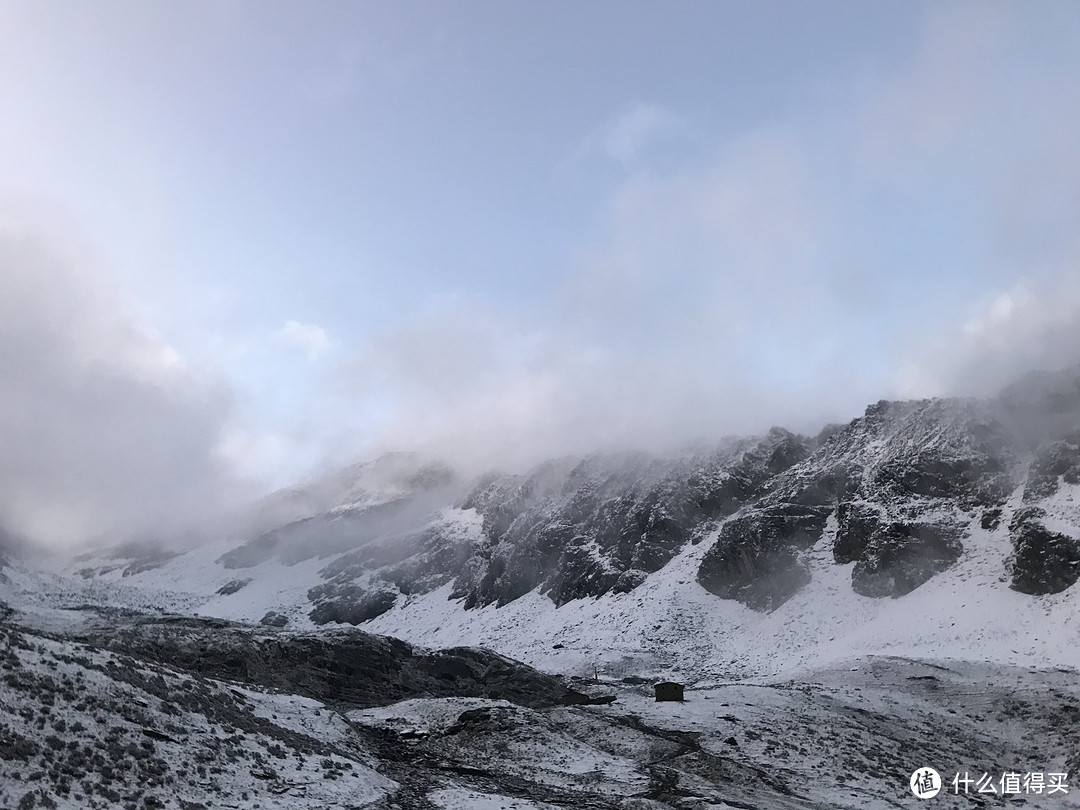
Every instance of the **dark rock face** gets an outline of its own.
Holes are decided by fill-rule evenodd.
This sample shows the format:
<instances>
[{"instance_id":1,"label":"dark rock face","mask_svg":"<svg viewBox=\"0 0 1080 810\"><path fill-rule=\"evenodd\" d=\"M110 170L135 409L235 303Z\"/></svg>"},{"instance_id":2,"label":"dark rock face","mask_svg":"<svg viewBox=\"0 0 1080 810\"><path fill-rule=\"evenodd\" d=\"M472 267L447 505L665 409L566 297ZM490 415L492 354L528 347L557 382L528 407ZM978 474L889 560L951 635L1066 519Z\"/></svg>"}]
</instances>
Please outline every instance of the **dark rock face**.
<instances>
[{"instance_id":1,"label":"dark rock face","mask_svg":"<svg viewBox=\"0 0 1080 810\"><path fill-rule=\"evenodd\" d=\"M276 611L268 611L260 621L260 624L265 626L281 628L287 626L289 622L288 617Z\"/></svg>"},{"instance_id":2,"label":"dark rock face","mask_svg":"<svg viewBox=\"0 0 1080 810\"><path fill-rule=\"evenodd\" d=\"M876 403L847 425L828 427L812 440L775 427L764 438L735 440L684 456L599 455L550 461L522 475L489 475L450 500L446 475L412 476L387 501L355 501L266 533L220 558L226 567L245 567L275 556L289 563L319 554L336 556L321 573L326 582L308 592L314 621L360 623L376 617L406 597L451 584L450 597L469 607L504 605L538 589L560 606L575 599L631 591L689 545L714 537L698 568L697 582L719 597L736 599L757 610L775 610L811 580L811 564L830 550L836 564L852 565L852 589L874 598L902 596L958 561L973 520L992 532L1008 511L1008 496L1026 479L1025 501L1038 504L1065 484L1080 483L1080 371L1012 388L993 400L945 399ZM1014 531L1016 588L1042 590L1074 581L1070 540L1025 523Z\"/></svg>"},{"instance_id":3,"label":"dark rock face","mask_svg":"<svg viewBox=\"0 0 1080 810\"><path fill-rule=\"evenodd\" d=\"M972 400L925 400L899 403L882 402L867 409L866 415L837 436L837 449L854 450L851 439L862 445L854 454L853 465L861 475L857 489L882 501L892 500L947 499L965 508L1001 504L1013 488L1015 455L1011 439L991 405Z\"/></svg>"},{"instance_id":4,"label":"dark rock face","mask_svg":"<svg viewBox=\"0 0 1080 810\"><path fill-rule=\"evenodd\" d=\"M1023 497L1026 502L1036 501L1057 493L1060 479L1069 484L1080 484L1080 434L1073 434L1068 437L1042 446L1036 453L1030 465Z\"/></svg>"},{"instance_id":5,"label":"dark rock face","mask_svg":"<svg viewBox=\"0 0 1080 810\"><path fill-rule=\"evenodd\" d=\"M397 600L397 593L389 591L370 592L355 586L350 589L334 588L332 584L312 588L308 595L315 606L308 616L317 626L333 622L357 625L375 618L390 610ZM329 587L332 591L334 598L328 599L322 598Z\"/></svg>"},{"instance_id":6,"label":"dark rock face","mask_svg":"<svg viewBox=\"0 0 1080 810\"><path fill-rule=\"evenodd\" d=\"M480 481L458 505L459 512L473 509L482 521L479 536L447 517L432 517L422 528L394 533L384 530L398 520L388 517L406 508L401 504L386 504L378 510L351 511L300 521L257 539L221 558L224 565L246 565L274 554L288 560L315 547L327 550L351 543L352 547L320 572L327 582L309 591L313 621L362 623L390 609L398 595L426 593L453 581L452 598L464 600L465 607L506 604L540 587L558 605L578 598L632 590L687 545L700 539L708 527L760 495L768 481L809 454L809 441L777 428L761 439L728 441L719 448L678 459L636 454L601 456L546 462L525 475L491 475ZM279 545L298 541L305 551L285 553Z\"/></svg>"},{"instance_id":7,"label":"dark rock face","mask_svg":"<svg viewBox=\"0 0 1080 810\"><path fill-rule=\"evenodd\" d=\"M1046 515L1039 508L1027 507L1016 512L1009 526L1014 549L1011 576L1011 588L1024 593L1042 595L1060 592L1072 586L1080 577L1080 539L1049 530L1040 520Z\"/></svg>"},{"instance_id":8,"label":"dark rock face","mask_svg":"<svg viewBox=\"0 0 1080 810\"><path fill-rule=\"evenodd\" d=\"M225 596L235 594L246 586L252 581L251 578L243 578L241 579L232 580L218 589L217 594Z\"/></svg>"},{"instance_id":9,"label":"dark rock face","mask_svg":"<svg viewBox=\"0 0 1080 810\"><path fill-rule=\"evenodd\" d=\"M870 597L895 597L907 594L956 562L963 552L958 526L950 524L937 525L930 523L916 524L892 523L877 528L870 536L852 571L852 587L855 592Z\"/></svg>"},{"instance_id":10,"label":"dark rock face","mask_svg":"<svg viewBox=\"0 0 1080 810\"><path fill-rule=\"evenodd\" d=\"M896 597L908 593L957 561L962 554L961 529L955 524L890 522L887 510L878 504L848 501L840 504L837 509L837 530L833 546L834 560L840 564L855 562L852 572L852 589L861 595L873 597Z\"/></svg>"},{"instance_id":11,"label":"dark rock face","mask_svg":"<svg viewBox=\"0 0 1080 810\"><path fill-rule=\"evenodd\" d=\"M883 401L869 407L862 418L824 433L817 450L771 480L764 495L743 514L726 523L699 567L698 581L711 592L761 610L774 610L808 582L811 576L800 556L821 537L828 517L835 509L837 526L832 551L837 564L855 563L851 579L855 592L873 597L902 596L958 560L962 552L962 536L969 519L964 510L1002 504L1014 485L1014 454L1007 432L988 405L969 400L930 400L898 403Z\"/></svg>"},{"instance_id":12,"label":"dark rock face","mask_svg":"<svg viewBox=\"0 0 1080 810\"><path fill-rule=\"evenodd\" d=\"M372 619L391 609L400 595L429 592L455 579L472 552L472 544L449 526L436 523L411 536L370 544L341 556L320 572L327 582L308 591L308 598L314 607L309 615L316 624L336 622L356 625Z\"/></svg>"},{"instance_id":13,"label":"dark rock face","mask_svg":"<svg viewBox=\"0 0 1080 810\"><path fill-rule=\"evenodd\" d=\"M112 631L79 636L79 641L208 677L245 682L351 707L366 707L384 705L414 697L466 696L505 699L526 706L558 706L567 688L562 682L511 659L478 648L454 648L427 653L397 639L369 634L353 629L314 633L262 633L221 621L177 619L139 622L119 626Z\"/></svg>"},{"instance_id":14,"label":"dark rock face","mask_svg":"<svg viewBox=\"0 0 1080 810\"><path fill-rule=\"evenodd\" d=\"M980 528L987 530L995 530L1000 524L1003 509L1000 507L992 507L983 509L980 520Z\"/></svg>"},{"instance_id":15,"label":"dark rock face","mask_svg":"<svg viewBox=\"0 0 1080 810\"><path fill-rule=\"evenodd\" d=\"M673 461L642 456L620 457L592 457L560 469L558 465L546 465L525 478L496 478L477 488L466 502L483 516L484 545L478 548L455 581L453 598L463 598L467 607L493 603L503 605L540 586L559 605L582 597L632 590L649 574L665 566L687 543L695 541L710 521L728 515L759 494L768 480L809 454L808 440L776 428L762 440L737 442L707 455Z\"/></svg>"},{"instance_id":16,"label":"dark rock face","mask_svg":"<svg viewBox=\"0 0 1080 810\"><path fill-rule=\"evenodd\" d=\"M792 504L788 503L754 510L743 516L730 520L723 525L716 542L703 558L698 574L698 581L709 591L723 598L737 599L755 610L770 611L782 604L811 579L809 572L798 553L812 546L821 534L830 511L827 507Z\"/></svg>"},{"instance_id":17,"label":"dark rock face","mask_svg":"<svg viewBox=\"0 0 1080 810\"><path fill-rule=\"evenodd\" d=\"M846 501L839 504L836 512L838 524L833 546L834 562L841 564L856 562L863 558L873 535L881 529L884 517L883 509L877 504L859 501Z\"/></svg>"}]
</instances>

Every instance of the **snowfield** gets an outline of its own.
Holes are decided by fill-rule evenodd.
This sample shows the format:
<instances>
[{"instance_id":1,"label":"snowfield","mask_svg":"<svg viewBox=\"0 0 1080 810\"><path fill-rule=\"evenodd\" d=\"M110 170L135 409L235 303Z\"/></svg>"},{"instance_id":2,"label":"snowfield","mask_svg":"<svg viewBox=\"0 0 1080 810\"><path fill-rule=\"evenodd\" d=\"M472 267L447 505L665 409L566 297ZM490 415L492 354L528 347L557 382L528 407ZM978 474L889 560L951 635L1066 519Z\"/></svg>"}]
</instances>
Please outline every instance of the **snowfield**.
<instances>
[{"instance_id":1,"label":"snowfield","mask_svg":"<svg viewBox=\"0 0 1080 810\"><path fill-rule=\"evenodd\" d=\"M695 580L696 569L711 539L689 546L632 592L578 600L556 607L546 595L535 591L507 605L465 609L460 600L450 600L451 585L408 597L363 626L368 631L397 637L427 647L484 646L547 671L592 678L594 667L610 679L632 675L689 680L775 676L796 673L872 654L990 662L1006 665L1080 668L1080 606L1074 589L1038 597L1010 590L1002 574L1012 549L1007 529L1011 512L1022 506L1018 489L995 530L981 529L977 515L971 517L962 560L904 597L882 599L859 596L850 588L851 565L837 565L830 558L835 519L805 556L813 579L775 612L763 614L707 593ZM47 572L15 566L4 569L9 581L0 586L0 598L34 616L42 626L64 626L66 610L84 605L120 606L144 612L194 614L255 623L270 610L282 613L297 629L315 627L306 616L308 589L322 583L319 574L334 558L310 559L290 566L273 559L239 573L214 564L225 545L192 551L153 569L126 576L119 570L84 580L70 565ZM1080 535L1080 485L1062 484L1056 495L1042 503L1055 529ZM242 577L252 581L227 596L216 591Z\"/></svg>"},{"instance_id":2,"label":"snowfield","mask_svg":"<svg viewBox=\"0 0 1080 810\"><path fill-rule=\"evenodd\" d=\"M328 808L382 810L716 810L883 810L894 808L1073 807L1080 801L1080 475L1080 444L1068 436L1039 444L1021 432L1005 438L1009 399L997 400L876 403L861 418L812 440L780 430L691 457L558 460L525 475L492 476L467 491L446 468L398 455L277 497L256 536L227 537L181 553L152 548L96 551L79 557L11 555L0 572L0 808ZM923 801L908 782L931 767L943 777L939 795ZM686 702L655 702L652 685L667 679L686 685Z\"/></svg>"}]
</instances>

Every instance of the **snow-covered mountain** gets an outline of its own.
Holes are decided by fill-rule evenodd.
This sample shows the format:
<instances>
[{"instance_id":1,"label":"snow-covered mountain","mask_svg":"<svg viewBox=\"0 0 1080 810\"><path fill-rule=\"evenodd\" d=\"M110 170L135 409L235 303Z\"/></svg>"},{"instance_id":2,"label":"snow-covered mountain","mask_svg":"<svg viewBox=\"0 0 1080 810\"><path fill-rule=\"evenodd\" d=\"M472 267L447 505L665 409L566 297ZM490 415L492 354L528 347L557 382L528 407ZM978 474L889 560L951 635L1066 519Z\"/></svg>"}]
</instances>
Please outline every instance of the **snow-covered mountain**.
<instances>
[{"instance_id":1,"label":"snow-covered mountain","mask_svg":"<svg viewBox=\"0 0 1080 810\"><path fill-rule=\"evenodd\" d=\"M269 689L293 695L309 729L322 705L360 735L327 752L373 769L363 777L369 807L498 807L507 795L530 807L917 807L905 781L915 767L1069 770L1080 750L1075 734L1080 632L1080 373L1030 377L992 399L879 402L850 423L808 438L780 429L682 453L602 455L557 459L521 473L465 479L448 464L401 453L354 467L263 502L248 534L183 551L131 545L66 561L8 551L0 591L9 611L12 686L63 670L68 679L121 678L157 711L176 701L145 685L162 677L170 694L193 678L209 678L223 701L237 688L256 717ZM677 715L647 704L648 684L668 677L690 683L692 699ZM127 721L116 740L148 735L159 748L177 740L160 716ZM550 708L567 686L617 696L612 707ZM9 727L0 750L42 752L52 743ZM267 793L218 782L235 806L252 806ZM1063 806L1070 797L1038 795L1024 795L1028 806ZM195 723L217 729L219 711L199 704ZM398 766L406 748L425 763L409 777ZM269 747L281 734L245 720ZM827 779L829 750L847 764ZM670 772L657 770L664 746L672 746ZM9 715L24 697L0 692ZM76 699L59 700L89 728ZM955 715L993 709L993 721ZM584 772L565 759L566 750L590 765ZM434 761L457 775L440 783ZM957 795L939 806L974 806ZM206 804L205 789L183 806ZM108 664L144 673L118 676ZM522 738L521 751L497 742ZM822 776L820 791L804 782Z\"/></svg>"},{"instance_id":2,"label":"snow-covered mountain","mask_svg":"<svg viewBox=\"0 0 1080 810\"><path fill-rule=\"evenodd\" d=\"M919 631L892 628L892 615L922 616L932 627L949 618L936 654L959 642L957 630L1000 612L1025 652L1000 652L1003 661L1034 654L1040 633L1027 633L1025 617L1054 613L1054 634L1072 626L1070 588L1080 573L1080 377L1065 374L1030 378L992 399L878 402L859 418L809 439L778 428L759 438L733 439L678 455L599 455L553 460L521 474L493 474L468 482L448 465L407 454L391 455L275 497L260 508L264 528L239 541L227 540L179 554L118 549L45 570L8 565L7 601L32 607L41 592L73 604L124 605L302 628L343 622L429 644L482 643L537 664L547 662L552 644L609 660L618 649L676 671L701 669L770 670L842 638L874 631L865 652L922 644ZM722 657L732 638L768 636L783 633L782 654L759 662L751 652ZM955 606L938 603L946 593L958 597ZM1044 650L1052 660L1072 653Z\"/></svg>"}]
</instances>

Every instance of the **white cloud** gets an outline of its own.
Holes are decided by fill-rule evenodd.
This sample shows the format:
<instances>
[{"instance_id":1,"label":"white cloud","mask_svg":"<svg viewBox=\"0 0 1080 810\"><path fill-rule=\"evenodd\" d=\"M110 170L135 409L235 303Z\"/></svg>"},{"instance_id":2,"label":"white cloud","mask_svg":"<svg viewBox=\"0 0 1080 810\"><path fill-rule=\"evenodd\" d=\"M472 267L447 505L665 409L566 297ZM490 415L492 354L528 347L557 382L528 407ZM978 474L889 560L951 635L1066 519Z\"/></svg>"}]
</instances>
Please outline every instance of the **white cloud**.
<instances>
[{"instance_id":1,"label":"white cloud","mask_svg":"<svg viewBox=\"0 0 1080 810\"><path fill-rule=\"evenodd\" d=\"M70 241L6 221L0 231L0 414L4 450L0 457L0 528L46 543L70 543L97 537L118 541L132 537L167 540L177 532L213 520L235 492L235 482L218 451L222 430L230 414L231 393L218 379L188 367L178 353L143 327L119 292Z\"/></svg>"},{"instance_id":2,"label":"white cloud","mask_svg":"<svg viewBox=\"0 0 1080 810\"><path fill-rule=\"evenodd\" d=\"M279 337L288 345L294 346L305 350L309 362L315 362L331 348L331 343L325 330L316 325L302 323L295 320L288 320L278 333Z\"/></svg>"},{"instance_id":3,"label":"white cloud","mask_svg":"<svg viewBox=\"0 0 1080 810\"><path fill-rule=\"evenodd\" d=\"M613 116L604 128L601 140L604 151L611 159L624 164L632 162L661 134L679 126L680 120L676 115L656 105L638 101Z\"/></svg>"},{"instance_id":4,"label":"white cloud","mask_svg":"<svg viewBox=\"0 0 1080 810\"><path fill-rule=\"evenodd\" d=\"M1060 367L1080 360L1080 248L1074 235L1080 232L1080 89L1075 50L1051 47L1016 22L1011 6L949 7L932 12L915 58L883 80L859 77L824 110L772 122L719 145L711 159L677 173L633 173L613 192L604 225L584 248L547 313L461 309L413 325L372 344L356 377L385 396L386 443L398 447L424 443L478 453L541 456L619 444L660 445L699 436L762 430L774 422L809 431L826 419L850 418L880 396L991 393L1030 369ZM639 104L618 115L584 148L635 164L669 120L659 107Z\"/></svg>"},{"instance_id":5,"label":"white cloud","mask_svg":"<svg viewBox=\"0 0 1080 810\"><path fill-rule=\"evenodd\" d=\"M361 401L385 396L382 448L422 448L474 463L517 463L599 448L663 448L689 440L765 430L777 422L812 431L836 412L837 388L848 398L839 407L862 408L865 391L854 393L835 342L845 326L842 306L821 279L822 255L832 225L813 204L814 188L797 141L783 130L765 130L727 148L704 170L664 177L632 177L623 184L611 202L606 226L583 254L548 313L498 311L458 302L371 343L351 377Z\"/></svg>"},{"instance_id":6,"label":"white cloud","mask_svg":"<svg viewBox=\"0 0 1080 810\"><path fill-rule=\"evenodd\" d=\"M897 335L896 388L901 395L991 394L1031 370L1064 368L1080 362L1080 200L1080 55L1075 46L1080 30L1076 16L1050 7L1041 14L1010 4L944 6L928 19L922 45L911 64L885 82L862 113L858 144L859 165L869 178L912 195L909 204L936 204L934 197L962 200L969 207L956 218L968 230L946 238L973 241L980 265L963 301L954 310L923 324L905 323L908 333Z\"/></svg>"},{"instance_id":7,"label":"white cloud","mask_svg":"<svg viewBox=\"0 0 1080 810\"><path fill-rule=\"evenodd\" d=\"M977 306L972 315L951 328L947 326L919 341L898 374L899 390L906 396L937 396L951 394L992 395L1030 370L1060 370L1080 363L1080 271L1045 274L1037 279L1022 279L1009 289L989 296Z\"/></svg>"}]
</instances>

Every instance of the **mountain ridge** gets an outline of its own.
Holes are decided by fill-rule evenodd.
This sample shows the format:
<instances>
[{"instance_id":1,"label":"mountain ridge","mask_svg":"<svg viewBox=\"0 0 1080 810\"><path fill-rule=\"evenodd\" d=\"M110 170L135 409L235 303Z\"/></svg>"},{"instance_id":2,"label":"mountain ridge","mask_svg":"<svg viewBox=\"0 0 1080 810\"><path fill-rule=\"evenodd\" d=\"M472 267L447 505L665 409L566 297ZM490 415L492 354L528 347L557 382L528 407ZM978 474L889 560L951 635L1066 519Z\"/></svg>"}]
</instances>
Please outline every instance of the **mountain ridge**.
<instances>
[{"instance_id":1,"label":"mountain ridge","mask_svg":"<svg viewBox=\"0 0 1080 810\"><path fill-rule=\"evenodd\" d=\"M67 603L123 604L304 629L334 623L358 625L432 646L484 643L535 665L551 660L539 629L514 641L498 624L520 628L531 611L544 622L575 613L606 628L593 646L613 645L662 664L638 614L680 612L699 624L741 622L748 627L774 626L765 616L798 613L808 623L805 601L832 615L824 594L850 602L852 615L889 615L879 600L913 599L915 605L936 598L928 587L951 570L949 582L979 579L990 593L1004 589L1030 600L1059 595L1066 614L1080 570L1080 516L1074 500L1080 485L1080 374L1072 371L1012 386L997 397L880 401L852 420L807 438L776 427L762 437L731 439L681 455L634 453L564 457L516 474L492 474L469 482L440 461L399 453L325 477L311 497L295 489L284 495L293 510L283 521L240 542L223 540L186 553L148 554L130 560L99 556L37 572L9 563L5 598L33 602L35 588L68 593ZM705 632L695 654L672 653L678 668L715 665ZM752 667L729 663L733 672L775 667L759 660ZM552 639L567 627L560 618L548 630ZM455 617L449 632L439 615Z\"/></svg>"}]
</instances>

